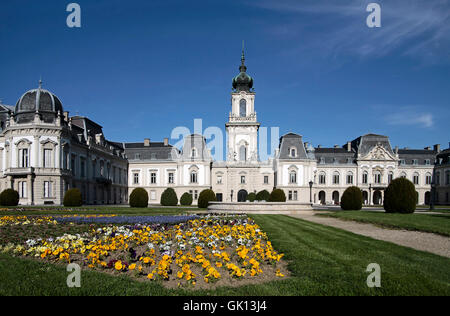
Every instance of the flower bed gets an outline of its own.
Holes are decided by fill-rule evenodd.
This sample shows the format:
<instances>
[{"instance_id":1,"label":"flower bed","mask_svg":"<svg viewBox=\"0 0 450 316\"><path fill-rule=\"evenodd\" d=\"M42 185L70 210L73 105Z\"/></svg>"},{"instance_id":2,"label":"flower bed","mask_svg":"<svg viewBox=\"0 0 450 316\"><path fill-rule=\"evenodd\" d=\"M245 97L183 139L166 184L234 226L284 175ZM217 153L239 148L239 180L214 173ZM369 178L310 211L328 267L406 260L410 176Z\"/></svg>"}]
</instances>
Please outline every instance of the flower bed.
<instances>
[{"instance_id":1,"label":"flower bed","mask_svg":"<svg viewBox=\"0 0 450 316\"><path fill-rule=\"evenodd\" d=\"M267 236L253 220L244 216L170 216L140 217L108 216L86 217L82 216L72 217L46 217L45 221L57 226L79 223L95 223L96 225L84 225L86 231L75 234L66 233L58 237L41 236L40 238L29 239L22 243L10 243L0 246L0 251L20 256L31 257L55 263L79 263L82 267L117 274L123 274L147 281L160 282L168 287L184 287L209 288L224 285L233 286L251 283L258 283L282 278L289 273L282 259L283 255L276 252ZM37 222L38 218L28 218L18 217L16 222ZM17 225L12 219L8 219L6 226ZM129 224L119 226L125 219ZM102 223L113 223L100 227Z\"/></svg>"}]
</instances>

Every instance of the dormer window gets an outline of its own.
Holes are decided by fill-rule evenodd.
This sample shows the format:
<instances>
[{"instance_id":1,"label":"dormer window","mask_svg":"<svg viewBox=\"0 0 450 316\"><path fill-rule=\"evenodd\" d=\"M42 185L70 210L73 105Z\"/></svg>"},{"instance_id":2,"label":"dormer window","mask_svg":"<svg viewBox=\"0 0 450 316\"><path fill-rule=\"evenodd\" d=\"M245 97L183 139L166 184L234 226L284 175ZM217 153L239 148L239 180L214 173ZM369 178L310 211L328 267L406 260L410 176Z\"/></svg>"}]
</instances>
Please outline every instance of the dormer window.
<instances>
[{"instance_id":1,"label":"dormer window","mask_svg":"<svg viewBox=\"0 0 450 316\"><path fill-rule=\"evenodd\" d=\"M290 157L295 158L297 156L296 149L297 148L290 148Z\"/></svg>"},{"instance_id":2,"label":"dormer window","mask_svg":"<svg viewBox=\"0 0 450 316\"><path fill-rule=\"evenodd\" d=\"M430 159L426 159L425 161L425 165L430 165L431 164L431 160Z\"/></svg>"},{"instance_id":3,"label":"dormer window","mask_svg":"<svg viewBox=\"0 0 450 316\"><path fill-rule=\"evenodd\" d=\"M406 165L406 160L405 159L401 159L400 161L400 165Z\"/></svg>"},{"instance_id":4,"label":"dormer window","mask_svg":"<svg viewBox=\"0 0 450 316\"><path fill-rule=\"evenodd\" d=\"M191 153L191 158L196 158L197 156L197 149L196 148L192 148Z\"/></svg>"},{"instance_id":5,"label":"dormer window","mask_svg":"<svg viewBox=\"0 0 450 316\"><path fill-rule=\"evenodd\" d=\"M418 159L413 159L413 165L418 165Z\"/></svg>"},{"instance_id":6,"label":"dormer window","mask_svg":"<svg viewBox=\"0 0 450 316\"><path fill-rule=\"evenodd\" d=\"M321 164L325 164L325 159L322 157L319 158L319 163Z\"/></svg>"}]
</instances>

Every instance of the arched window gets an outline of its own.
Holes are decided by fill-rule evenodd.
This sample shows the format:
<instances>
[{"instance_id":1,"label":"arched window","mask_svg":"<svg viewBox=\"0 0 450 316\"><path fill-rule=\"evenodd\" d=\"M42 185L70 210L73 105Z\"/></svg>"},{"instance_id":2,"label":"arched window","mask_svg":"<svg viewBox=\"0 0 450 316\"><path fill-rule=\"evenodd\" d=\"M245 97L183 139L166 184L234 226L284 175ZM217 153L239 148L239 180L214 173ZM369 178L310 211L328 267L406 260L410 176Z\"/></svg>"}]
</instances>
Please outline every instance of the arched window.
<instances>
[{"instance_id":1,"label":"arched window","mask_svg":"<svg viewBox=\"0 0 450 316\"><path fill-rule=\"evenodd\" d=\"M191 158L196 158L197 156L197 149L196 148L192 148L191 151Z\"/></svg>"},{"instance_id":2,"label":"arched window","mask_svg":"<svg viewBox=\"0 0 450 316\"><path fill-rule=\"evenodd\" d=\"M244 117L248 116L246 114L247 111L246 106L246 101L245 99L241 99L240 101L239 110L240 117Z\"/></svg>"},{"instance_id":3,"label":"arched window","mask_svg":"<svg viewBox=\"0 0 450 316\"><path fill-rule=\"evenodd\" d=\"M324 174L323 172L319 174L319 184L326 184L326 177L325 172Z\"/></svg>"},{"instance_id":4,"label":"arched window","mask_svg":"<svg viewBox=\"0 0 450 316\"><path fill-rule=\"evenodd\" d=\"M374 183L379 184L381 183L382 177L381 172L379 171L375 171L374 174Z\"/></svg>"},{"instance_id":5,"label":"arched window","mask_svg":"<svg viewBox=\"0 0 450 316\"><path fill-rule=\"evenodd\" d=\"M368 172L366 171L364 171L362 175L362 182L363 184L367 184L368 182Z\"/></svg>"},{"instance_id":6,"label":"arched window","mask_svg":"<svg viewBox=\"0 0 450 316\"><path fill-rule=\"evenodd\" d=\"M338 172L336 170L333 174L333 184L339 184L340 182L340 176Z\"/></svg>"},{"instance_id":7,"label":"arched window","mask_svg":"<svg viewBox=\"0 0 450 316\"><path fill-rule=\"evenodd\" d=\"M243 145L242 145L239 150L239 160L242 161L246 161L247 159L247 148Z\"/></svg>"},{"instance_id":8,"label":"arched window","mask_svg":"<svg viewBox=\"0 0 450 316\"><path fill-rule=\"evenodd\" d=\"M394 178L394 175L392 171L388 173L388 183L390 184Z\"/></svg>"},{"instance_id":9,"label":"arched window","mask_svg":"<svg viewBox=\"0 0 450 316\"><path fill-rule=\"evenodd\" d=\"M402 178L406 178L407 176L405 172L402 172L400 176Z\"/></svg>"},{"instance_id":10,"label":"arched window","mask_svg":"<svg viewBox=\"0 0 450 316\"><path fill-rule=\"evenodd\" d=\"M353 174L352 172L348 172L347 175L347 184L353 184Z\"/></svg>"},{"instance_id":11,"label":"arched window","mask_svg":"<svg viewBox=\"0 0 450 316\"><path fill-rule=\"evenodd\" d=\"M430 173L427 173L425 177L425 182L427 185L431 185L432 179L432 177Z\"/></svg>"},{"instance_id":12,"label":"arched window","mask_svg":"<svg viewBox=\"0 0 450 316\"><path fill-rule=\"evenodd\" d=\"M416 185L420 184L419 183L419 175L418 173L414 173L413 176L413 183Z\"/></svg>"}]
</instances>

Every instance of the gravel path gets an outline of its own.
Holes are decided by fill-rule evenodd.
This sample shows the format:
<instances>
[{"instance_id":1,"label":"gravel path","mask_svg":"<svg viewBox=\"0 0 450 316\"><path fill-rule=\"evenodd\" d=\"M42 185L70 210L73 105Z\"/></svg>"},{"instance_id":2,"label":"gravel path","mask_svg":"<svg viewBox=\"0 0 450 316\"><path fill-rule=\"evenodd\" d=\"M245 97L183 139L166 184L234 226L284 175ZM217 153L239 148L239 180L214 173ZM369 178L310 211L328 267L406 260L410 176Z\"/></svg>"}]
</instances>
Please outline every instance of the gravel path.
<instances>
[{"instance_id":1,"label":"gravel path","mask_svg":"<svg viewBox=\"0 0 450 316\"><path fill-rule=\"evenodd\" d=\"M314 216L313 212L304 212L306 213L292 215L290 216L297 218L324 225L330 226L348 231L357 234L380 240L391 242L403 246L409 247L417 250L424 251L450 258L450 238L431 233L383 228L381 228L371 224L360 223L353 221L346 221L334 218Z\"/></svg>"}]
</instances>

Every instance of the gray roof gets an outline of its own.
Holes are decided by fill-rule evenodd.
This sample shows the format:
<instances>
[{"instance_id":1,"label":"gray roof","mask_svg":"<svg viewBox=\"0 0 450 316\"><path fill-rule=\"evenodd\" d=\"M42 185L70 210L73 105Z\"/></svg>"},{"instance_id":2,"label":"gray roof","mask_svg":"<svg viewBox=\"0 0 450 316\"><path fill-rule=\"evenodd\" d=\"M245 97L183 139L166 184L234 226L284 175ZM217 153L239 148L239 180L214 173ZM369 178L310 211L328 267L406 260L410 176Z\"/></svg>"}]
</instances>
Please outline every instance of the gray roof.
<instances>
[{"instance_id":1,"label":"gray roof","mask_svg":"<svg viewBox=\"0 0 450 316\"><path fill-rule=\"evenodd\" d=\"M399 158L400 160L404 160L406 165L413 165L416 160L418 165L427 165L426 161L428 160L430 164L434 164L436 157L437 152L433 150L421 149L400 149L398 150Z\"/></svg>"},{"instance_id":2,"label":"gray roof","mask_svg":"<svg viewBox=\"0 0 450 316\"><path fill-rule=\"evenodd\" d=\"M315 156L318 163L325 164L347 164L352 163L350 164L356 163L355 161L356 155L353 149L349 152L346 148L341 147L335 148L337 147L329 148L317 147L319 148L315 148Z\"/></svg>"},{"instance_id":3,"label":"gray roof","mask_svg":"<svg viewBox=\"0 0 450 316\"><path fill-rule=\"evenodd\" d=\"M280 145L279 158L282 159L298 160L301 159L308 159L308 158L301 135L296 134L292 133L288 133L280 138ZM294 158L290 156L289 149L294 147L295 149L296 147L297 157Z\"/></svg>"},{"instance_id":4,"label":"gray roof","mask_svg":"<svg viewBox=\"0 0 450 316\"><path fill-rule=\"evenodd\" d=\"M205 139L202 135L196 134L192 134L185 137L181 156L183 160L193 160L191 161L200 160L210 160L211 157L207 148ZM191 152L194 147L197 151L197 156L192 158Z\"/></svg>"},{"instance_id":5,"label":"gray roof","mask_svg":"<svg viewBox=\"0 0 450 316\"><path fill-rule=\"evenodd\" d=\"M385 150L394 155L393 150L392 150L388 136L373 134L367 134L357 138L351 142L352 147L362 156L367 155L372 149L378 145L381 145Z\"/></svg>"},{"instance_id":6,"label":"gray roof","mask_svg":"<svg viewBox=\"0 0 450 316\"><path fill-rule=\"evenodd\" d=\"M171 153L178 154L179 150L170 145L165 146L163 142L150 142L148 147L143 143L124 143L123 146L128 160L156 160L173 161L175 156Z\"/></svg>"}]
</instances>

